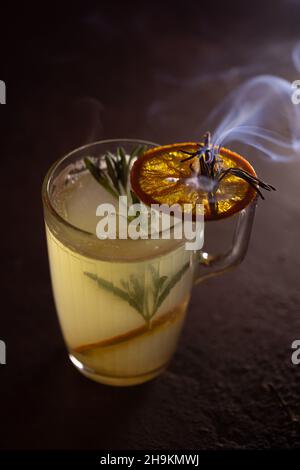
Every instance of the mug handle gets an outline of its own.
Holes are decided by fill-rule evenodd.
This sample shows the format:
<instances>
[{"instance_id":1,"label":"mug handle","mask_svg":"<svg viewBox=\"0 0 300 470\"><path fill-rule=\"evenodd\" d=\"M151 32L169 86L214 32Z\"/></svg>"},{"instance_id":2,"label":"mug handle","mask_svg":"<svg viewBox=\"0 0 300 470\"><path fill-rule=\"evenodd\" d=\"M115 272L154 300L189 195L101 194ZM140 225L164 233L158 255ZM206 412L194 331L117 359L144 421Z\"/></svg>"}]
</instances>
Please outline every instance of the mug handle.
<instances>
[{"instance_id":1,"label":"mug handle","mask_svg":"<svg viewBox=\"0 0 300 470\"><path fill-rule=\"evenodd\" d=\"M219 255L213 255L201 250L198 254L197 260L199 264L196 268L194 280L194 284L198 284L204 280L229 270L238 265L244 258L246 254L250 238L258 198L257 197L245 208L239 212L234 231L231 248L223 254Z\"/></svg>"}]
</instances>

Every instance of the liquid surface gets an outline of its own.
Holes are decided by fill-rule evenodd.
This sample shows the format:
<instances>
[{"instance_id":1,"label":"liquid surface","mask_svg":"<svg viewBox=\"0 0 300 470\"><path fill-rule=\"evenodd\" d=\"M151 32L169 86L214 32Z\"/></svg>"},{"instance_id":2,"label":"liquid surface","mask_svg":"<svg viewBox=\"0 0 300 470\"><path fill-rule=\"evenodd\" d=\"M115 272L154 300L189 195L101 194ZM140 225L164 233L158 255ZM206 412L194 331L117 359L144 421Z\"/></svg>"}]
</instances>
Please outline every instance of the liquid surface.
<instances>
[{"instance_id":1,"label":"liquid surface","mask_svg":"<svg viewBox=\"0 0 300 470\"><path fill-rule=\"evenodd\" d=\"M101 218L95 214L98 206L101 204L110 204L115 208L117 216L117 221L116 225L118 229L119 211L119 202L110 194L86 171L81 171L70 176L67 172L58 179L57 189L54 195L53 205L59 214L67 221L75 227L90 233L94 239L93 242L95 246L93 256L105 259L118 260L140 260L158 256L165 253L173 250L183 244L185 240L174 239L172 229L170 229L171 239L163 239L160 232L157 239L152 239L150 236L146 239L131 240L129 236L124 240L118 239L118 236L114 239L99 240L96 235L96 227Z\"/></svg>"}]
</instances>

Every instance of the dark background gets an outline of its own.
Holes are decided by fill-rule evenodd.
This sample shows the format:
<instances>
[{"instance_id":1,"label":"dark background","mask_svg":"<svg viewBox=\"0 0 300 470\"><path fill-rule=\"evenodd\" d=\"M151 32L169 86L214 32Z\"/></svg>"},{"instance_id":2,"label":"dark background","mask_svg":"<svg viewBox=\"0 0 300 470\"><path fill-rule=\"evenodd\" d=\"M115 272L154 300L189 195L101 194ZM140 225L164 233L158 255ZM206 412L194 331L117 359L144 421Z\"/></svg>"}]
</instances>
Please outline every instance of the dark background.
<instances>
[{"instance_id":1,"label":"dark background","mask_svg":"<svg viewBox=\"0 0 300 470\"><path fill-rule=\"evenodd\" d=\"M291 61L291 52L300 35L300 7L296 1L261 1L248 2L234 1L215 2L108 2L50 5L1 7L0 78L7 84L7 105L0 107L1 186L1 301L0 338L7 343L7 364L0 367L0 448L5 449L222 449L295 448L300 445L300 368L291 364L291 342L300 338L299 163L275 164L257 156L254 163L264 177L279 189L260 203L247 258L235 271L208 281L194 289L187 321L175 357L166 373L148 384L121 389L98 385L82 377L69 363L55 313L50 283L40 195L42 180L50 164L61 155L77 146L102 138L133 137L164 143L200 138L204 117L225 95L248 77L263 73L280 75L291 81L300 78Z\"/></svg>"}]
</instances>

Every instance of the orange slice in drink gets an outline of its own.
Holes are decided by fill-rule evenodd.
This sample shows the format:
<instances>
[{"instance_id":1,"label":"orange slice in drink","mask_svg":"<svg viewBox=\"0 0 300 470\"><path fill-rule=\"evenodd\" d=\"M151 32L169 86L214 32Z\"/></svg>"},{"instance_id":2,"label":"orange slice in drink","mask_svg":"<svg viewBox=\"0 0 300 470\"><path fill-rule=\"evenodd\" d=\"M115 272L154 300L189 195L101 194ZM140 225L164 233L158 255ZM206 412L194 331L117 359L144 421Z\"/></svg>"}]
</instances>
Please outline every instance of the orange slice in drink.
<instances>
[{"instance_id":1,"label":"orange slice in drink","mask_svg":"<svg viewBox=\"0 0 300 470\"><path fill-rule=\"evenodd\" d=\"M197 155L187 160L187 153L194 153L199 151L199 143L193 142L185 142L151 148L135 161L130 174L132 189L142 202L148 205L155 204L166 204L170 206L174 204L179 204L184 212L184 204L191 204L193 215L196 215L196 204L203 204L205 220L215 220L233 215L247 206L256 197L256 190L246 181L230 172L224 175L217 185L215 180L202 176L199 170L199 159ZM256 177L256 173L250 163L240 155L223 147L218 150L218 154L216 158L215 169L222 172L230 168L238 168L248 172L251 176Z\"/></svg>"}]
</instances>

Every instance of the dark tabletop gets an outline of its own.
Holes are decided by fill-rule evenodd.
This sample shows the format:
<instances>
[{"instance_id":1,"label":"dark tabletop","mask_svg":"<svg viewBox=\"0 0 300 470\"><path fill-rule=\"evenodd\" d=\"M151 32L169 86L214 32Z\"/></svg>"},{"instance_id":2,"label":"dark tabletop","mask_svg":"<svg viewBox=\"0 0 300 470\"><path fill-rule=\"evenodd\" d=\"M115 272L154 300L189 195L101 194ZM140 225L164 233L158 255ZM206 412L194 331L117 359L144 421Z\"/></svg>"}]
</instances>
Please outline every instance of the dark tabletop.
<instances>
[{"instance_id":1,"label":"dark tabletop","mask_svg":"<svg viewBox=\"0 0 300 470\"><path fill-rule=\"evenodd\" d=\"M43 176L52 162L66 152L82 144L104 138L133 137L164 143L198 139L204 131L203 120L222 98L249 77L263 73L283 76L290 82L300 77L292 63L291 54L297 39L300 12L297 2L232 2L167 2L162 6L153 2L121 5L115 2L98 3L98 7L64 8L21 10L2 18L0 78L7 84L7 106L1 106L1 227L3 237L1 256L1 301L0 338L7 344L7 365L0 365L0 449L153 449L294 448L300 446L300 367L291 363L291 342L300 338L300 255L299 246L300 224L299 188L300 163L274 163L255 154L253 160L260 173L277 187L277 192L260 201L247 257L236 270L205 282L194 289L187 318L177 351L167 371L153 382L129 388L115 388L97 384L82 377L69 362L57 320L51 290L40 193Z\"/></svg>"}]
</instances>

